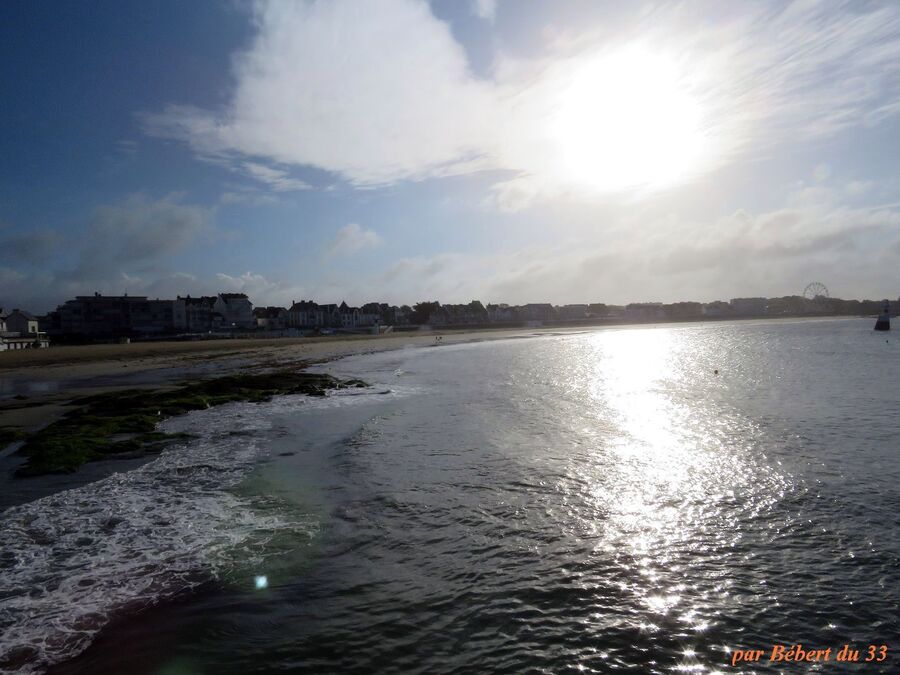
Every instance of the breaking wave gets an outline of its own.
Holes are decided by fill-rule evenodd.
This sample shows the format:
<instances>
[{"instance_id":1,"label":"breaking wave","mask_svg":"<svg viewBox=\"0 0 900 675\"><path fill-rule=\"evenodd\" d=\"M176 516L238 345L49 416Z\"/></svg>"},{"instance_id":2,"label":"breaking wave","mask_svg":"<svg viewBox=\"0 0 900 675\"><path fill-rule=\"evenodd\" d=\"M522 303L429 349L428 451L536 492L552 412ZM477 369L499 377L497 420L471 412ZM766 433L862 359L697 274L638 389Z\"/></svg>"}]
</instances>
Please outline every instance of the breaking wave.
<instances>
[{"instance_id":1,"label":"breaking wave","mask_svg":"<svg viewBox=\"0 0 900 675\"><path fill-rule=\"evenodd\" d=\"M168 449L155 460L134 470L6 510L0 517L4 543L0 557L0 672L37 672L83 651L111 619L175 597L243 566L257 565L265 556L265 544L277 533L294 533L302 540L316 532L314 519L259 495L242 495L230 490L239 484L266 453L265 432L271 428L271 413L308 402L307 397L285 397L268 404L232 404L164 421L161 431L192 433L197 437Z\"/></svg>"}]
</instances>

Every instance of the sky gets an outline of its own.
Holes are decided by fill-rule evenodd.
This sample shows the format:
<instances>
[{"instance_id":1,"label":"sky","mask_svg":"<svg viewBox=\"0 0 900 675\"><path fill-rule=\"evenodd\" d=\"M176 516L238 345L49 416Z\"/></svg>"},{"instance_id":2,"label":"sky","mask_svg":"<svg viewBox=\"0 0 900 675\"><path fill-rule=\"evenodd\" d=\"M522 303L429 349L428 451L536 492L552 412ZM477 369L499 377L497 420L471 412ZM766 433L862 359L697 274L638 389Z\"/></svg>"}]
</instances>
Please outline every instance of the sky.
<instances>
[{"instance_id":1,"label":"sky","mask_svg":"<svg viewBox=\"0 0 900 675\"><path fill-rule=\"evenodd\" d=\"M0 306L44 312L81 293L175 296L245 291L257 306L295 301L412 304L419 301L521 303L666 302L800 294L810 281L823 282L834 297L882 299L900 293L900 2L829 1L677 3L525 0L140 1L4 0L0 10Z\"/></svg>"}]
</instances>

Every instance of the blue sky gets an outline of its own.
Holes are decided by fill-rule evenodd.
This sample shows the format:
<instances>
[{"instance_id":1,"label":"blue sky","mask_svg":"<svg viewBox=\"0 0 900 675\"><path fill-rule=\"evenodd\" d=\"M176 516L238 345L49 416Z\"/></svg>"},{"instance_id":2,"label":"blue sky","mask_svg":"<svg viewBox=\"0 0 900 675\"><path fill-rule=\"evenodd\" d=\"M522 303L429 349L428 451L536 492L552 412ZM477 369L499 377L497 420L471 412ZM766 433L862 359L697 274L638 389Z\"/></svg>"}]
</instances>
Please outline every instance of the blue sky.
<instances>
[{"instance_id":1,"label":"blue sky","mask_svg":"<svg viewBox=\"0 0 900 675\"><path fill-rule=\"evenodd\" d=\"M821 280L839 297L897 298L900 251L900 5L891 2L667 3L405 0L309 2L9 2L0 5L0 306L47 310L76 294L99 292L159 296L245 290L258 305L296 300L411 303L421 300L561 303L699 300L799 293L808 281Z\"/></svg>"}]
</instances>

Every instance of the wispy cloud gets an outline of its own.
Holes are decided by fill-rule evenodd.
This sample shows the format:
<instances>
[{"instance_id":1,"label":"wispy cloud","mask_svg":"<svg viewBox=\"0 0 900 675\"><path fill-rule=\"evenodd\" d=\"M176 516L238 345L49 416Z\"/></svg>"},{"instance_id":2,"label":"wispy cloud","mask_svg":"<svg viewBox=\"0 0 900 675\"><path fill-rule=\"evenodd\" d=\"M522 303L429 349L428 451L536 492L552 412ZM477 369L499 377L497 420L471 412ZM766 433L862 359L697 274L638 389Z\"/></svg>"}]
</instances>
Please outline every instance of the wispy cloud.
<instances>
[{"instance_id":1,"label":"wispy cloud","mask_svg":"<svg viewBox=\"0 0 900 675\"><path fill-rule=\"evenodd\" d=\"M270 167L256 162L243 162L242 167L246 173L256 180L266 184L273 190L277 192L295 191L312 189L310 185L304 181L291 177L287 171Z\"/></svg>"},{"instance_id":2,"label":"wispy cloud","mask_svg":"<svg viewBox=\"0 0 900 675\"><path fill-rule=\"evenodd\" d=\"M126 156L132 157L138 153L139 145L137 141L129 139L118 140L116 145L120 153Z\"/></svg>"},{"instance_id":3,"label":"wispy cloud","mask_svg":"<svg viewBox=\"0 0 900 675\"><path fill-rule=\"evenodd\" d=\"M254 206L269 206L279 203L278 197L262 190L242 188L244 189L227 190L220 195L220 203L228 205L233 204L240 204Z\"/></svg>"},{"instance_id":4,"label":"wispy cloud","mask_svg":"<svg viewBox=\"0 0 900 675\"><path fill-rule=\"evenodd\" d=\"M326 4L262 3L255 5L258 35L249 49L235 57L233 97L225 108L216 112L178 104L142 117L147 133L187 141L198 155L235 163L274 190L303 189L287 172L258 162L261 157L280 166L313 166L337 174L360 187L491 169L510 171L510 179L497 184L494 200L501 208L520 209L539 199L591 197L595 192L559 176L560 150L547 131L563 92L584 63L622 49L644 49L677 64L678 86L697 100L702 111L703 154L683 179L709 172L739 157L772 155L784 141L798 142L831 136L847 128L881 123L900 112L900 4L846 3L802 0L786 4L742 3L724 11L706 3L661 4L601 27L572 30L548 42L539 56L528 60L499 53L491 80L474 78L449 26L432 15L426 2L390 0L376 4L337 0ZM494 2L472 5L485 19L493 16Z\"/></svg>"}]
</instances>

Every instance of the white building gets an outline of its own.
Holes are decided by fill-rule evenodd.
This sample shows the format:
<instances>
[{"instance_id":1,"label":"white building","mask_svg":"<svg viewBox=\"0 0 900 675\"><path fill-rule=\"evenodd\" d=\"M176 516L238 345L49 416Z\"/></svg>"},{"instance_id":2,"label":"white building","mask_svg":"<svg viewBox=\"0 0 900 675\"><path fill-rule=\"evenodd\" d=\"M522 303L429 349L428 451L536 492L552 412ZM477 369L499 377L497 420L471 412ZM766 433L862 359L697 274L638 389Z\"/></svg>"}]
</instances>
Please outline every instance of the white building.
<instances>
[{"instance_id":1,"label":"white building","mask_svg":"<svg viewBox=\"0 0 900 675\"><path fill-rule=\"evenodd\" d=\"M0 351L50 347L46 336L39 332L38 319L26 311L16 309L5 315L0 307Z\"/></svg>"}]
</instances>

